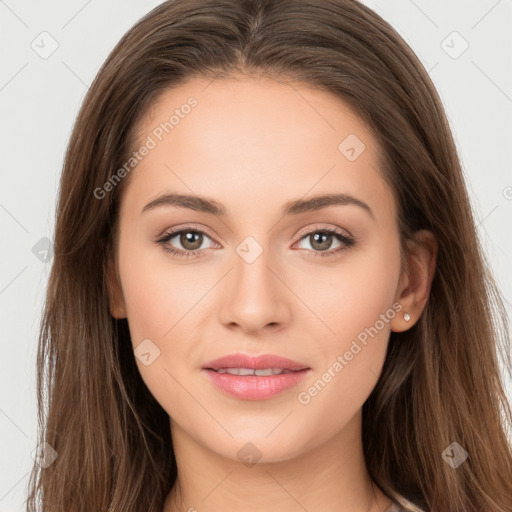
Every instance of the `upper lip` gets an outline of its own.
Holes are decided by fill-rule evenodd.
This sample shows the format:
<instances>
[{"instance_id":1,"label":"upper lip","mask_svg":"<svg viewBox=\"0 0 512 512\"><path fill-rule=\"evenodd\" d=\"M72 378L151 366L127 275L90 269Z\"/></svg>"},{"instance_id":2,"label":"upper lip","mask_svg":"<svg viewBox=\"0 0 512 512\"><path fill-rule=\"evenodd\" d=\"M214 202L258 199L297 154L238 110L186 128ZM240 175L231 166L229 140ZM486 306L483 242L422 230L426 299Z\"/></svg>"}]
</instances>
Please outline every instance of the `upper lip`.
<instances>
[{"instance_id":1,"label":"upper lip","mask_svg":"<svg viewBox=\"0 0 512 512\"><path fill-rule=\"evenodd\" d=\"M211 369L216 370L226 368L268 369L269 368L287 369L296 371L310 368L307 365L279 356L272 354L263 354L256 357L240 353L235 353L211 361L203 365L203 369Z\"/></svg>"}]
</instances>

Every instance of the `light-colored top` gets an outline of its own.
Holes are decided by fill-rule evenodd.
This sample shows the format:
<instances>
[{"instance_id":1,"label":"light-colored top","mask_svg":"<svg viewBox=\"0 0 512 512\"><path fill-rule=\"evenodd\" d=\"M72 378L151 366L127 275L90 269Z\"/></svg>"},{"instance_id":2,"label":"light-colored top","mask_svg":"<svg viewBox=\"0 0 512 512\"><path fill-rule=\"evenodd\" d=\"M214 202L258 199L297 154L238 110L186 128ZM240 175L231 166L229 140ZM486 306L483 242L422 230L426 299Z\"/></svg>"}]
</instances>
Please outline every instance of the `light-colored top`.
<instances>
[{"instance_id":1,"label":"light-colored top","mask_svg":"<svg viewBox=\"0 0 512 512\"><path fill-rule=\"evenodd\" d=\"M403 506L399 503L395 501L391 506L387 508L384 512L426 512L426 511L418 507L403 497L401 497L401 501L403 501Z\"/></svg>"}]
</instances>

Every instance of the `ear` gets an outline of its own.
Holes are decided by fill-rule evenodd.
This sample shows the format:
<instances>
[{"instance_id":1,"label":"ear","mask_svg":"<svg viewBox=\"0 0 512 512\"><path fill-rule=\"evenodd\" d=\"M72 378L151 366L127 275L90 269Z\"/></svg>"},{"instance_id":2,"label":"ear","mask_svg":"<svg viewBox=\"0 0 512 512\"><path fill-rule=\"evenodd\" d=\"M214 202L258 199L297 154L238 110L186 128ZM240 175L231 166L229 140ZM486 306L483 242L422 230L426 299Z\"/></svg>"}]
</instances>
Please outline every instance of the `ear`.
<instances>
[{"instance_id":1,"label":"ear","mask_svg":"<svg viewBox=\"0 0 512 512\"><path fill-rule=\"evenodd\" d=\"M109 300L109 306L111 315L117 319L126 318L126 307L120 283L120 279L117 270L113 257L108 257L106 267L106 273L107 289Z\"/></svg>"},{"instance_id":2,"label":"ear","mask_svg":"<svg viewBox=\"0 0 512 512\"><path fill-rule=\"evenodd\" d=\"M408 240L406 244L406 264L399 281L395 301L401 304L403 308L391 321L391 331L400 332L407 330L417 322L428 301L432 282L435 272L438 250L438 244L432 232L427 230L421 230L415 233L414 240ZM411 318L407 321L404 317L405 312Z\"/></svg>"}]
</instances>

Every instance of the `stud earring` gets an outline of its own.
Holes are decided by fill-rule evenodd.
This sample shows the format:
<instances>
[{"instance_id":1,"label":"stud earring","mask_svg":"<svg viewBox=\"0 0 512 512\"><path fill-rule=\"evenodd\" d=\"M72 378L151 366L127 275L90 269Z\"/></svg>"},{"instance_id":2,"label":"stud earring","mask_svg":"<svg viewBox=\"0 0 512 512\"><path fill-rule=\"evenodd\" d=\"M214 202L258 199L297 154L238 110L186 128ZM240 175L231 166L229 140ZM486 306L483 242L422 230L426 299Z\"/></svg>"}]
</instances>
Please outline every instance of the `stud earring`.
<instances>
[{"instance_id":1,"label":"stud earring","mask_svg":"<svg viewBox=\"0 0 512 512\"><path fill-rule=\"evenodd\" d=\"M408 322L408 320L409 322L411 318L410 316L407 312L404 312L403 316L404 320Z\"/></svg>"}]
</instances>

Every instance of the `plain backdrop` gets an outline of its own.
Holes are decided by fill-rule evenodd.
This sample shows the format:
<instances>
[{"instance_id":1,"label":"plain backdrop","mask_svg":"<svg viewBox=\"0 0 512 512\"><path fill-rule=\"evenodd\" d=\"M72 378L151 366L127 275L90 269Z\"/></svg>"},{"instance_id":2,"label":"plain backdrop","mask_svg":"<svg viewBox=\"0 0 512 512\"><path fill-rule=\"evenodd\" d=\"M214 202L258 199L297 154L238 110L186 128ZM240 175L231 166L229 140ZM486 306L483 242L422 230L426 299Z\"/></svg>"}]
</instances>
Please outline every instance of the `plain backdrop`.
<instances>
[{"instance_id":1,"label":"plain backdrop","mask_svg":"<svg viewBox=\"0 0 512 512\"><path fill-rule=\"evenodd\" d=\"M22 511L36 442L35 360L39 323L46 284L52 259L51 240L53 236L55 206L63 158L74 120L87 89L108 54L121 37L136 21L160 2L156 0L54 0L50 3L24 0L0 0L0 131L1 151L0 226L1 232L0 299L1 343L0 372L0 512ZM511 240L512 198L512 0L375 0L365 2L391 23L419 56L439 91L452 127L464 169L480 236L510 313L509 301L512 294L512 244ZM508 393L512 398L512 388L508 382Z\"/></svg>"}]
</instances>

